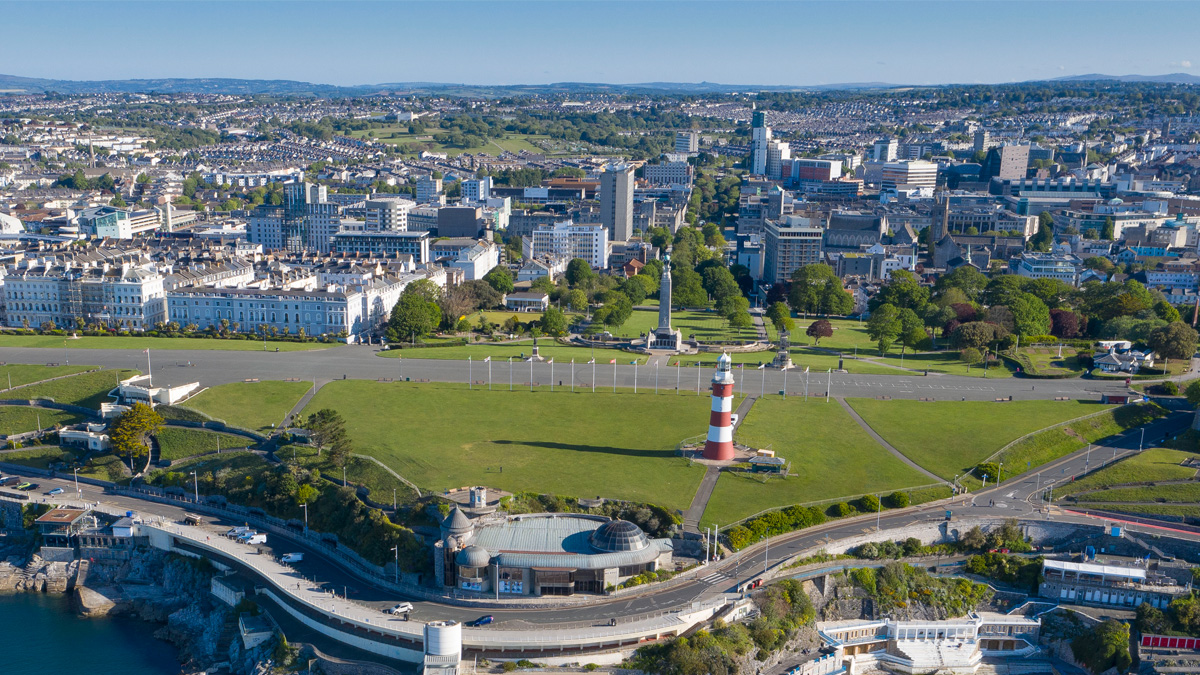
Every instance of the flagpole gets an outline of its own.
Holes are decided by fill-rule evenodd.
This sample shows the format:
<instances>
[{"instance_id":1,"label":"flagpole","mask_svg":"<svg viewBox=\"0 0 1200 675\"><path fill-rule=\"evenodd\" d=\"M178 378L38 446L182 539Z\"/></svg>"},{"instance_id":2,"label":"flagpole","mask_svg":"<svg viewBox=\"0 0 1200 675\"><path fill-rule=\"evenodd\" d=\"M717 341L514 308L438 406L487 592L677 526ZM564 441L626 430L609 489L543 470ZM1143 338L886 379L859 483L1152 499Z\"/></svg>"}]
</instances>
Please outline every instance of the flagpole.
<instances>
[{"instance_id":1,"label":"flagpole","mask_svg":"<svg viewBox=\"0 0 1200 675\"><path fill-rule=\"evenodd\" d=\"M489 356L485 358L485 361L488 365L488 390L491 391L492 389L492 374L491 357Z\"/></svg>"},{"instance_id":2,"label":"flagpole","mask_svg":"<svg viewBox=\"0 0 1200 675\"><path fill-rule=\"evenodd\" d=\"M148 371L147 369L148 379L148 387L152 387L152 370L151 363L150 350L148 347L146 350L147 359L147 363Z\"/></svg>"},{"instance_id":3,"label":"flagpole","mask_svg":"<svg viewBox=\"0 0 1200 675\"><path fill-rule=\"evenodd\" d=\"M550 389L552 393L554 390L554 377L553 358L549 359L549 364L551 367L551 374Z\"/></svg>"},{"instance_id":4,"label":"flagpole","mask_svg":"<svg viewBox=\"0 0 1200 675\"><path fill-rule=\"evenodd\" d=\"M614 366L613 373L613 393L616 393L617 373L617 366L616 359L612 359L612 365Z\"/></svg>"},{"instance_id":5,"label":"flagpole","mask_svg":"<svg viewBox=\"0 0 1200 675\"><path fill-rule=\"evenodd\" d=\"M468 356L469 368L469 376L468 380L469 390L472 390L472 372L473 374L472 366L472 356L470 355Z\"/></svg>"},{"instance_id":6,"label":"flagpole","mask_svg":"<svg viewBox=\"0 0 1200 675\"><path fill-rule=\"evenodd\" d=\"M636 358L633 362L635 373L635 377L633 393L637 394L637 374L638 362Z\"/></svg>"},{"instance_id":7,"label":"flagpole","mask_svg":"<svg viewBox=\"0 0 1200 675\"><path fill-rule=\"evenodd\" d=\"M533 392L534 382L534 372L533 367L534 361L531 357L530 361L530 391Z\"/></svg>"},{"instance_id":8,"label":"flagpole","mask_svg":"<svg viewBox=\"0 0 1200 675\"><path fill-rule=\"evenodd\" d=\"M575 362L572 357L571 362L571 367L570 372L571 370L570 381L571 393L575 392L574 391L574 368Z\"/></svg>"}]
</instances>

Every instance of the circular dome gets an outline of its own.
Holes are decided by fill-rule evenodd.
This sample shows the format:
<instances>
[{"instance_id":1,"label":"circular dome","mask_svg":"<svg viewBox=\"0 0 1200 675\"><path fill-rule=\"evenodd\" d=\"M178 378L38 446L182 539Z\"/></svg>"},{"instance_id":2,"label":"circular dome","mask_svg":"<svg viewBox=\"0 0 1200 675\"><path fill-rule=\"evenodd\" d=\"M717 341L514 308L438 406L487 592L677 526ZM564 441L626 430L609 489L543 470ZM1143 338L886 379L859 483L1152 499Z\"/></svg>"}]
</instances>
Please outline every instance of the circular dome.
<instances>
[{"instance_id":1,"label":"circular dome","mask_svg":"<svg viewBox=\"0 0 1200 675\"><path fill-rule=\"evenodd\" d=\"M480 546L476 545L471 545L461 550L456 554L455 559L456 564L466 567L477 568L487 567L490 563L491 559L491 555L487 550Z\"/></svg>"},{"instance_id":2,"label":"circular dome","mask_svg":"<svg viewBox=\"0 0 1200 675\"><path fill-rule=\"evenodd\" d=\"M649 540L645 534L638 526L631 522L623 520L614 520L604 524L593 532L590 538L592 546L600 551L607 552L636 551L641 550L649 546Z\"/></svg>"}]
</instances>

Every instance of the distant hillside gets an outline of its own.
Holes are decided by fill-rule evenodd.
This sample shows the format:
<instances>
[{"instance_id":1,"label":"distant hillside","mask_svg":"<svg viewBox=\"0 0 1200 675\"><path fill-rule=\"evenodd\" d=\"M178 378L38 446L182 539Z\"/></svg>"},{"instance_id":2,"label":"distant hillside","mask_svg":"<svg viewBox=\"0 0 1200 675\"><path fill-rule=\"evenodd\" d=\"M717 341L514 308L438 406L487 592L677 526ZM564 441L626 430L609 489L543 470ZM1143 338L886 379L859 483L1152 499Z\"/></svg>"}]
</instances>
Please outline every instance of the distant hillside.
<instances>
[{"instance_id":1,"label":"distant hillside","mask_svg":"<svg viewBox=\"0 0 1200 675\"><path fill-rule=\"evenodd\" d=\"M1165 83L1178 84L1200 84L1200 76L1184 73L1173 73L1161 75L1139 75L1135 74L1125 75L1088 74L1055 78L1049 81L1059 82L1066 81L1107 81L1130 82Z\"/></svg>"},{"instance_id":2,"label":"distant hillside","mask_svg":"<svg viewBox=\"0 0 1200 675\"><path fill-rule=\"evenodd\" d=\"M367 95L381 93L435 93L453 95L502 96L526 94L645 93L733 93L740 92L887 88L896 86L884 83L854 83L802 86L657 82L625 84L574 82L521 85L476 85L430 82L402 82L349 86L342 86L287 80L267 80L220 78L175 78L85 81L32 78L0 74L0 93L33 93L54 92L66 94L107 93L192 93L327 97Z\"/></svg>"}]
</instances>

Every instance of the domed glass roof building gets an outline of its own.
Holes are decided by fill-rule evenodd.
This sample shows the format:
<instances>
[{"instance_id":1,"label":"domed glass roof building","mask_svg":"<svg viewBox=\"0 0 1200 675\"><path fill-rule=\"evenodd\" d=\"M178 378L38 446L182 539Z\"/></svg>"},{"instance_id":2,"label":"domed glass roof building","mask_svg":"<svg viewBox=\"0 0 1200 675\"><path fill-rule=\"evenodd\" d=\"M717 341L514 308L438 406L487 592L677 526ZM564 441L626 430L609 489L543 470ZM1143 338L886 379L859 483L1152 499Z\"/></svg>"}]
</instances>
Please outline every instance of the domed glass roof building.
<instances>
[{"instance_id":1,"label":"domed glass roof building","mask_svg":"<svg viewBox=\"0 0 1200 675\"><path fill-rule=\"evenodd\" d=\"M609 588L646 571L656 571L672 564L673 548L670 539L652 539L633 522L585 514L557 513L487 516L473 521L456 508L441 523L442 538L435 546L435 573L444 586L489 595L525 596L530 595L572 595L578 593L603 593Z\"/></svg>"}]
</instances>

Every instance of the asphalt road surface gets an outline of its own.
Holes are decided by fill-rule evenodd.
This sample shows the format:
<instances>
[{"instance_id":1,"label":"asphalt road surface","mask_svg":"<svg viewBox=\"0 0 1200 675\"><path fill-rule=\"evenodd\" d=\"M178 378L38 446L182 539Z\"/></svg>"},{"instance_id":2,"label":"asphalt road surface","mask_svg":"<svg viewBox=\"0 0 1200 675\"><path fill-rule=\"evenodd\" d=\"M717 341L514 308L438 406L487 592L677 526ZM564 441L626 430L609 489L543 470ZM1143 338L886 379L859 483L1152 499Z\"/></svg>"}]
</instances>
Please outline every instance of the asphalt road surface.
<instances>
[{"instance_id":1,"label":"asphalt road surface","mask_svg":"<svg viewBox=\"0 0 1200 675\"><path fill-rule=\"evenodd\" d=\"M255 377L262 380L292 378L307 380L406 378L448 382L487 382L490 364L493 389L505 389L512 380L516 387L529 386L531 370L529 363L498 361L493 362L407 358L382 358L378 346L352 345L311 351L281 352L182 350L151 350L152 375L159 386L176 385L197 381L205 388ZM1098 399L1101 393L1127 393L1123 380L983 378L949 375L871 375L813 372L807 377L809 395L823 395L828 388L832 396L853 397L932 398L938 400L992 400L1011 396L1015 401L1053 398ZM146 373L147 356L142 350L63 350L39 348L0 348L0 361L32 364L69 361L112 368L133 368ZM625 352L601 352L594 367L583 363L574 364L575 391L591 391L594 377L597 392L634 387L635 370ZM656 369L660 394L674 392L677 382L682 393L707 392L712 368L642 366L636 369L638 392L654 391ZM806 378L802 371L781 372L748 368L735 370L736 392L746 394L777 393L786 387L789 394L803 394ZM571 387L571 364L554 363L553 376L554 386ZM532 366L533 382L549 387L552 365L538 362ZM608 364L612 357L627 363Z\"/></svg>"}]
</instances>

